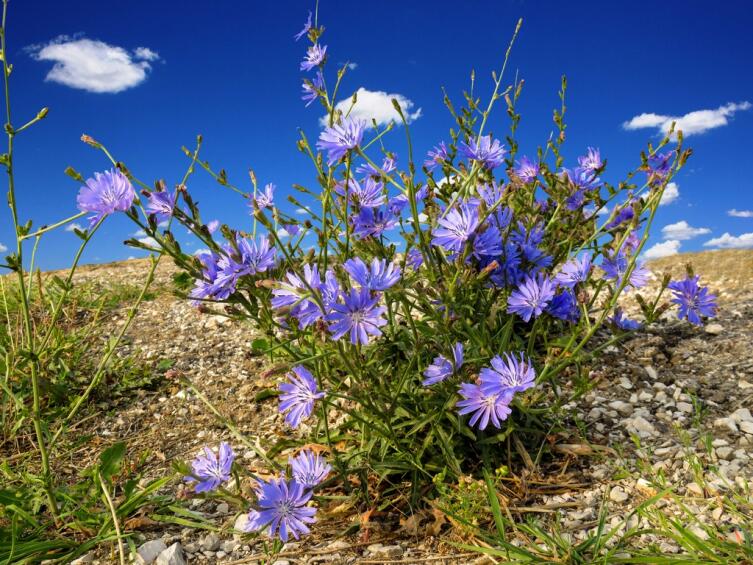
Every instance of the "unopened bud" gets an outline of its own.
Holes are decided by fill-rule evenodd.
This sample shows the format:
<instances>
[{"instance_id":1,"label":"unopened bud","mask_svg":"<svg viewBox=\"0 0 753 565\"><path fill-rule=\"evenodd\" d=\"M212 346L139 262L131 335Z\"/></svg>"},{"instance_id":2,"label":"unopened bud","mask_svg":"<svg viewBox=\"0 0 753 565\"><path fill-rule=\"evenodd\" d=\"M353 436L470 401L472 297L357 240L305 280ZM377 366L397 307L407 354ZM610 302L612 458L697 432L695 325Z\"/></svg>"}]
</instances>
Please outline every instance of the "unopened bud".
<instances>
[{"instance_id":1,"label":"unopened bud","mask_svg":"<svg viewBox=\"0 0 753 565\"><path fill-rule=\"evenodd\" d=\"M90 136L84 133L81 137L81 141L90 145L97 148L101 147L101 146L95 139Z\"/></svg>"},{"instance_id":2,"label":"unopened bud","mask_svg":"<svg viewBox=\"0 0 753 565\"><path fill-rule=\"evenodd\" d=\"M278 285L277 281L272 280L268 279L263 279L265 280L260 280L256 281L255 286L258 288L262 288L273 289L277 287Z\"/></svg>"},{"instance_id":3,"label":"unopened bud","mask_svg":"<svg viewBox=\"0 0 753 565\"><path fill-rule=\"evenodd\" d=\"M48 107L44 107L38 112L37 117L38 120L44 119L47 115L49 111L49 109Z\"/></svg>"}]
</instances>

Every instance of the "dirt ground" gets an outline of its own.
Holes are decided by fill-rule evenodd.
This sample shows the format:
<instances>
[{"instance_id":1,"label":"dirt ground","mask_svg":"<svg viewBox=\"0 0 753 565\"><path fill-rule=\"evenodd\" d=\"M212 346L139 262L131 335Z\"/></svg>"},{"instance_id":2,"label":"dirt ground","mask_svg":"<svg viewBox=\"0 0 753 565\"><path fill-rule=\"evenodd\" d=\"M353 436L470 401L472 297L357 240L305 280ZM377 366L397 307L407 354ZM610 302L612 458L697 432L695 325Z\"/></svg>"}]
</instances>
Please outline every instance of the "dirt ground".
<instances>
[{"instance_id":1,"label":"dirt ground","mask_svg":"<svg viewBox=\"0 0 753 565\"><path fill-rule=\"evenodd\" d=\"M753 337L753 250L728 250L683 254L651 262L655 285L664 271L680 277L688 261L719 297L720 308L717 320L705 328L694 328L669 316L608 351L607 355L590 370L596 386L574 409L573 419L583 421L588 444L603 447L610 456L581 455L571 447L569 475L578 488L562 488L555 494L532 495L514 503L557 513L575 539L588 532L604 499L608 505L609 520L617 524L639 500L635 496L647 479L635 470L642 463L668 477L678 492L694 496L699 512L735 531L735 518L715 511L708 503L709 491L698 486L698 477L688 465L688 449L715 470L708 483L720 487L720 474L732 481L753 481L753 420L746 408L753 406L753 356L749 348ZM240 433L262 446L290 432L283 426L274 399L254 401L259 392L275 386L284 370L251 355L252 326L205 313L163 291L143 305L118 355L136 355L147 362L171 366L156 390L139 392L138 396L108 403L106 415L83 422L80 432L93 434L93 442L70 455L70 471L74 471L96 444L98 450L117 440L127 440L131 453L149 449L148 473L154 477L169 471L172 460L190 460L202 445L217 445L220 440L233 441L241 463L256 473L266 471L252 450L243 448L202 400L181 383L188 378L223 417L233 421ZM361 563L424 562L471 563L485 559L459 551L444 541L457 539L446 525L437 538L396 527L403 516L388 516L376 521L369 538L336 535L347 527L353 515L324 512L314 535L303 542L288 544L277 563L328 562ZM145 540L161 538L168 544L180 542L190 562L249 563L260 559L260 547L233 533L232 528L241 514L222 504L194 499L189 506L221 528L216 540L203 531L173 526L148 527L142 532ZM148 266L144 259L82 268L76 281L94 281L105 286L118 281L133 284L143 280ZM156 288L168 289L173 267L166 262L158 269ZM108 320L114 329L124 320L127 310L125 304ZM702 429L714 434L710 451L701 445ZM191 497L184 487L176 486L181 496ZM690 439L679 434L678 429L690 432ZM667 553L679 551L669 543Z\"/></svg>"}]
</instances>

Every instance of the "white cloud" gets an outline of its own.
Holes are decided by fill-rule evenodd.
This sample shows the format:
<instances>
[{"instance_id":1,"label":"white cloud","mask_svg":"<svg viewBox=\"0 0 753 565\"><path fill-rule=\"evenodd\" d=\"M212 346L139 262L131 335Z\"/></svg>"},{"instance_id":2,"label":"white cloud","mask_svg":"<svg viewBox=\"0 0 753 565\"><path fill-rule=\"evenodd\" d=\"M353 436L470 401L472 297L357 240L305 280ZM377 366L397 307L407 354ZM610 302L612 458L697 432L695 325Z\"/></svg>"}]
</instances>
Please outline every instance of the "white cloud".
<instances>
[{"instance_id":1,"label":"white cloud","mask_svg":"<svg viewBox=\"0 0 753 565\"><path fill-rule=\"evenodd\" d=\"M284 239L290 236L289 232L284 228L279 228L277 231L277 235L280 239Z\"/></svg>"},{"instance_id":2,"label":"white cloud","mask_svg":"<svg viewBox=\"0 0 753 565\"><path fill-rule=\"evenodd\" d=\"M680 241L676 240L669 240L664 242L656 244L645 251L644 256L647 260L660 258L675 255L679 252L681 245Z\"/></svg>"},{"instance_id":3,"label":"white cloud","mask_svg":"<svg viewBox=\"0 0 753 565\"><path fill-rule=\"evenodd\" d=\"M691 239L700 235L711 234L711 230L707 228L697 228L690 226L685 220L664 226L661 231L662 235L665 240L678 240L682 241Z\"/></svg>"},{"instance_id":4,"label":"white cloud","mask_svg":"<svg viewBox=\"0 0 753 565\"><path fill-rule=\"evenodd\" d=\"M193 252L194 257L195 256L203 254L208 254L212 252L207 248L199 248Z\"/></svg>"},{"instance_id":5,"label":"white cloud","mask_svg":"<svg viewBox=\"0 0 753 565\"><path fill-rule=\"evenodd\" d=\"M296 214L301 215L308 215L309 213L306 209L302 208L297 208L295 211Z\"/></svg>"},{"instance_id":6,"label":"white cloud","mask_svg":"<svg viewBox=\"0 0 753 565\"><path fill-rule=\"evenodd\" d=\"M745 218L753 218L753 211L749 210L742 210L732 209L728 210L727 214L732 217Z\"/></svg>"},{"instance_id":7,"label":"white cloud","mask_svg":"<svg viewBox=\"0 0 753 565\"><path fill-rule=\"evenodd\" d=\"M366 121L370 128L372 124L372 119L376 120L378 126L386 125L393 121L399 125L403 123L392 103L392 99L396 100L400 106L407 122L410 123L422 116L422 108L413 110L415 103L401 94L392 94L382 91L370 91L362 87L357 90L357 100L351 109L352 96L336 104L336 109L341 111L344 115L349 112L350 117ZM320 124L326 125L328 117L321 117Z\"/></svg>"},{"instance_id":8,"label":"white cloud","mask_svg":"<svg viewBox=\"0 0 753 565\"><path fill-rule=\"evenodd\" d=\"M710 240L704 243L704 247L709 247L723 249L734 249L753 248L753 232L741 234L740 236L733 236L726 231L722 236Z\"/></svg>"},{"instance_id":9,"label":"white cloud","mask_svg":"<svg viewBox=\"0 0 753 565\"><path fill-rule=\"evenodd\" d=\"M346 65L349 70L355 70L358 66L359 65L355 62L351 62Z\"/></svg>"},{"instance_id":10,"label":"white cloud","mask_svg":"<svg viewBox=\"0 0 753 565\"><path fill-rule=\"evenodd\" d=\"M753 105L747 101L739 103L729 103L716 109L699 110L690 112L681 116L662 115L653 113L643 113L622 124L625 130L635 130L645 128L657 128L660 134L667 134L673 122L676 122L675 131L682 130L684 136L703 133L711 129L727 125L730 119L736 112L750 109Z\"/></svg>"},{"instance_id":11,"label":"white cloud","mask_svg":"<svg viewBox=\"0 0 753 565\"><path fill-rule=\"evenodd\" d=\"M3 253L7 251L8 249L4 244L0 243L0 253Z\"/></svg>"},{"instance_id":12,"label":"white cloud","mask_svg":"<svg viewBox=\"0 0 753 565\"><path fill-rule=\"evenodd\" d=\"M159 60L160 57L158 53L146 47L138 47L134 49L134 54L135 58L147 61L154 61Z\"/></svg>"},{"instance_id":13,"label":"white cloud","mask_svg":"<svg viewBox=\"0 0 753 565\"><path fill-rule=\"evenodd\" d=\"M146 236L146 232L142 229L140 229L130 235L133 237L137 238L141 238Z\"/></svg>"},{"instance_id":14,"label":"white cloud","mask_svg":"<svg viewBox=\"0 0 753 565\"><path fill-rule=\"evenodd\" d=\"M77 230L82 231L84 228L78 223L74 222L74 223L69 224L65 227L65 231L68 232L74 232L74 230Z\"/></svg>"},{"instance_id":15,"label":"white cloud","mask_svg":"<svg viewBox=\"0 0 753 565\"><path fill-rule=\"evenodd\" d=\"M53 68L47 73L46 80L94 93L116 93L136 86L146 80L148 72L151 68L150 62L159 59L157 52L145 47L137 47L132 53L121 47L110 45L101 41L84 38L73 38L62 36L44 45L31 46L28 50L34 58L40 61L54 61Z\"/></svg>"},{"instance_id":16,"label":"white cloud","mask_svg":"<svg viewBox=\"0 0 753 565\"><path fill-rule=\"evenodd\" d=\"M679 186L676 182L671 182L666 185L663 195L659 203L660 206L669 204L675 201L679 196Z\"/></svg>"}]
</instances>

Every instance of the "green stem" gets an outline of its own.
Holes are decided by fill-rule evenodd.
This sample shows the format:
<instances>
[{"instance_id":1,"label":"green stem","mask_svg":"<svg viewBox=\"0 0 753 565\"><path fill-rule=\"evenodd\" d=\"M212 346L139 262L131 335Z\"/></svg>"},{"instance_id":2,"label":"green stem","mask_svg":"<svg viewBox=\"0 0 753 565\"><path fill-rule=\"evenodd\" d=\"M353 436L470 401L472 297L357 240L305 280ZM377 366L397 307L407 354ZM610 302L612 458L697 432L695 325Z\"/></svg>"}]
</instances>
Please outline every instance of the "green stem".
<instances>
[{"instance_id":1,"label":"green stem","mask_svg":"<svg viewBox=\"0 0 753 565\"><path fill-rule=\"evenodd\" d=\"M6 106L6 129L8 144L6 167L8 176L8 203L10 207L16 241L17 264L16 268L26 337L26 343L31 360L32 408L32 417L42 469L42 478L50 512L55 522L59 524L58 508L53 486L47 448L41 418L41 399L37 367L37 363L34 357L35 348L32 321L24 274L22 247L23 241L21 237L16 198L13 161L13 145L15 134L12 126L9 81L10 74L7 60L6 37L6 27L8 0L3 0L2 24L0 28L0 53L2 57L4 85L4 91Z\"/></svg>"}]
</instances>

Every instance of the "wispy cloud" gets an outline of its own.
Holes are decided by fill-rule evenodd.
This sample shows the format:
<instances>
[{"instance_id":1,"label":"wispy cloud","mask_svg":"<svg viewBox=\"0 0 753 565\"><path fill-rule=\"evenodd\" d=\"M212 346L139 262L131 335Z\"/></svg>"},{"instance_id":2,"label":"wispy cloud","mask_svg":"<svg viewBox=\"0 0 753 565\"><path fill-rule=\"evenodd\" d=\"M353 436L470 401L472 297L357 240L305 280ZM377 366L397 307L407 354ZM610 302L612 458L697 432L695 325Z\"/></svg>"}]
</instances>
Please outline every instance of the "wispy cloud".
<instances>
[{"instance_id":1,"label":"wispy cloud","mask_svg":"<svg viewBox=\"0 0 753 565\"><path fill-rule=\"evenodd\" d=\"M145 80L153 62L159 59L158 53L146 47L137 47L132 53L124 48L108 44L101 41L84 38L74 38L67 36L60 36L46 44L30 46L27 50L36 60L54 62L53 66L46 76L45 80L94 93L117 93L140 84Z\"/></svg>"},{"instance_id":2,"label":"wispy cloud","mask_svg":"<svg viewBox=\"0 0 753 565\"><path fill-rule=\"evenodd\" d=\"M743 218L753 218L753 210L742 210L732 209L728 210L727 214L732 217Z\"/></svg>"},{"instance_id":3,"label":"wispy cloud","mask_svg":"<svg viewBox=\"0 0 753 565\"><path fill-rule=\"evenodd\" d=\"M0 243L0 253L3 253L7 251L8 249L4 244Z\"/></svg>"},{"instance_id":4,"label":"wispy cloud","mask_svg":"<svg viewBox=\"0 0 753 565\"><path fill-rule=\"evenodd\" d=\"M676 223L664 226L661 231L662 235L665 240L678 240L682 241L691 239L701 235L710 234L711 230L707 228L699 228L693 227L683 220Z\"/></svg>"},{"instance_id":5,"label":"wispy cloud","mask_svg":"<svg viewBox=\"0 0 753 565\"><path fill-rule=\"evenodd\" d=\"M747 101L739 103L729 103L716 109L696 110L680 116L675 116L652 113L642 113L623 123L623 128L627 130L634 130L646 128L656 128L660 134L664 135L670 130L671 124L675 122L675 131L681 130L685 136L703 133L709 130L727 125L730 119L736 112L750 109L753 105Z\"/></svg>"},{"instance_id":6,"label":"wispy cloud","mask_svg":"<svg viewBox=\"0 0 753 565\"><path fill-rule=\"evenodd\" d=\"M704 243L704 247L708 247L720 249L734 249L753 248L753 232L749 233L745 233L738 236L734 236L726 232L721 236L710 240Z\"/></svg>"},{"instance_id":7,"label":"wispy cloud","mask_svg":"<svg viewBox=\"0 0 753 565\"><path fill-rule=\"evenodd\" d=\"M306 209L302 208L297 208L295 211L296 214L301 215L308 215L309 213Z\"/></svg>"},{"instance_id":8,"label":"wispy cloud","mask_svg":"<svg viewBox=\"0 0 753 565\"><path fill-rule=\"evenodd\" d=\"M84 228L78 223L74 222L74 223L69 224L65 227L65 231L68 232L74 232L74 230L77 230L82 231Z\"/></svg>"},{"instance_id":9,"label":"wispy cloud","mask_svg":"<svg viewBox=\"0 0 753 565\"><path fill-rule=\"evenodd\" d=\"M376 120L378 126L382 126L394 121L399 125L403 123L392 103L392 99L396 100L400 106L407 122L410 123L421 117L422 113L421 107L413 110L415 103L401 94L389 93L382 91L370 91L362 87L356 91L357 100L351 110L352 97L342 100L336 104L336 109L345 114L349 113L350 117L366 121L371 128L372 120ZM323 126L327 123L327 117L323 117L319 120Z\"/></svg>"},{"instance_id":10,"label":"wispy cloud","mask_svg":"<svg viewBox=\"0 0 753 565\"><path fill-rule=\"evenodd\" d=\"M678 254L681 244L680 240L669 240L654 245L645 251L644 256L647 260L660 258Z\"/></svg>"}]
</instances>

